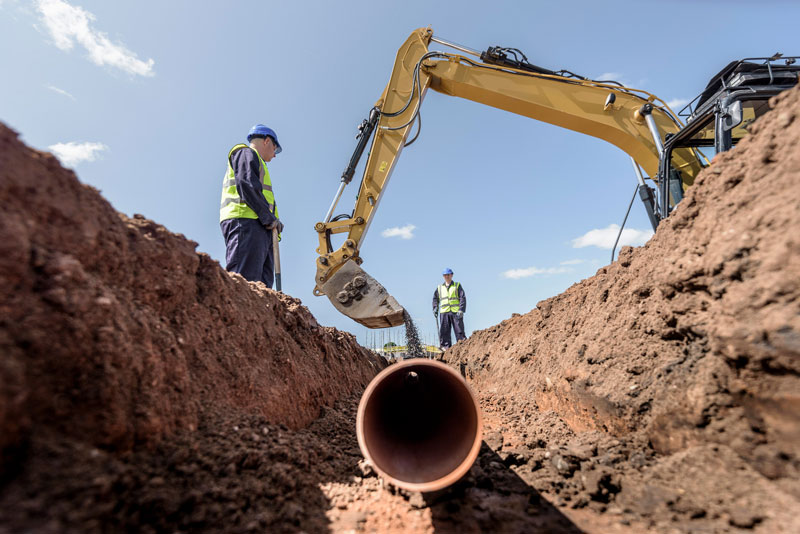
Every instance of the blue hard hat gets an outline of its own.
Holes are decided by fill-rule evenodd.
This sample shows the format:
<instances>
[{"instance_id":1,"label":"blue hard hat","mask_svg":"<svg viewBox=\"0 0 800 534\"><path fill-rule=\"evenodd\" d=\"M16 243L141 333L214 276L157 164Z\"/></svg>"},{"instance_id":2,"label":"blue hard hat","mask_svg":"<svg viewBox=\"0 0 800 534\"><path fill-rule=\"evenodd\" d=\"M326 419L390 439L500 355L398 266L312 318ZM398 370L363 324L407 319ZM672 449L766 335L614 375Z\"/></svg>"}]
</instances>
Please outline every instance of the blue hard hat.
<instances>
[{"instance_id":1,"label":"blue hard hat","mask_svg":"<svg viewBox=\"0 0 800 534\"><path fill-rule=\"evenodd\" d=\"M448 274L452 275L453 273L452 269L448 267L443 270L442 275L446 275Z\"/></svg>"},{"instance_id":2,"label":"blue hard hat","mask_svg":"<svg viewBox=\"0 0 800 534\"><path fill-rule=\"evenodd\" d=\"M265 137L270 137L275 143L276 147L275 154L279 154L282 150L282 149L278 141L277 134L270 128L262 124L255 124L250 130L247 136L248 143L252 140L252 138L256 136Z\"/></svg>"}]
</instances>

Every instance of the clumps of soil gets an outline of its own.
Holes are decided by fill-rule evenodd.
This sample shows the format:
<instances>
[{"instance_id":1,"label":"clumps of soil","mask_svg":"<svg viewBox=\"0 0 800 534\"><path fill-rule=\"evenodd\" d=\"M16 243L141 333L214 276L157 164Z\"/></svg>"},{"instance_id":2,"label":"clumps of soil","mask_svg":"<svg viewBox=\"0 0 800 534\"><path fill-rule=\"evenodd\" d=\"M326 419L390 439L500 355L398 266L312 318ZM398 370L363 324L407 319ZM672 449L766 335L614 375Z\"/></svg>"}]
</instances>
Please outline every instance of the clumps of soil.
<instances>
[{"instance_id":1,"label":"clumps of soil","mask_svg":"<svg viewBox=\"0 0 800 534\"><path fill-rule=\"evenodd\" d=\"M508 467L514 463L485 444L467 476L445 491L425 495L385 486L361 457L354 429L359 394L339 401L305 429L297 430L271 423L263 417L207 412L196 431L180 430L151 449L137 449L123 454L90 446L82 441L38 433L30 444L26 468L0 496L0 526L7 526L9 532L260 532L498 532L536 532L560 534L579 534L578 527Z\"/></svg>"},{"instance_id":2,"label":"clumps of soil","mask_svg":"<svg viewBox=\"0 0 800 534\"><path fill-rule=\"evenodd\" d=\"M772 98L773 111L751 126L751 134L732 151L720 154L690 189L674 214L660 225L653 239L641 249L623 248L617 261L559 295L539 303L533 311L477 333L445 354L446 361L461 367L480 397L499 448L526 460L513 468L521 478L566 510L581 528L595 532L595 522L583 523L581 511L592 510L622 526L638 522L655 531L720 531L750 529L765 533L800 531L800 263L800 88Z\"/></svg>"},{"instance_id":3,"label":"clumps of soil","mask_svg":"<svg viewBox=\"0 0 800 534\"><path fill-rule=\"evenodd\" d=\"M329 484L351 474L358 459L358 448L341 448L341 437L350 435L347 406L353 404L354 399L342 399L334 409L328 409L308 428L296 431L261 416L210 410L204 413L196 430L181 429L151 449L138 448L124 454L94 447L85 442L42 433L34 436L28 452L31 460L15 482L4 490L0 511L0 525L11 525L14 531L85 532L271 532L324 531L330 522L326 514L331 505L321 488L323 482Z\"/></svg>"}]
</instances>

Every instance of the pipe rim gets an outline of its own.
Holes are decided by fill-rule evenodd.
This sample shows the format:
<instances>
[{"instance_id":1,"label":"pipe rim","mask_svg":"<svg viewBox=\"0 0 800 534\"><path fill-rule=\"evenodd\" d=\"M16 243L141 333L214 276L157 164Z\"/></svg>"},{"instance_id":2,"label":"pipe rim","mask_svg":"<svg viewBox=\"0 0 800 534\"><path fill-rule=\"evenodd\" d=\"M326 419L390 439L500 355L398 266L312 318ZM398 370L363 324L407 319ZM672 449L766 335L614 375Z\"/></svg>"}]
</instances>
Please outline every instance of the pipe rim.
<instances>
[{"instance_id":1,"label":"pipe rim","mask_svg":"<svg viewBox=\"0 0 800 534\"><path fill-rule=\"evenodd\" d=\"M357 437L360 449L363 455L377 473L386 480L396 486L410 491L429 492L436 491L448 487L463 477L469 470L477 458L482 442L483 419L477 398L472 389L463 377L451 367L441 362L422 358L415 358L396 364L392 364L375 376L364 391L359 404L357 415ZM404 368L414 366L428 366L437 368L450 374L462 382L469 393L474 406L477 420L476 429L476 438L469 452L461 463L452 471L444 476L432 481L419 483L413 483L400 480L393 477L378 467L368 450L366 446L363 427L363 422L367 403L377 386L388 375L399 372Z\"/></svg>"}]
</instances>

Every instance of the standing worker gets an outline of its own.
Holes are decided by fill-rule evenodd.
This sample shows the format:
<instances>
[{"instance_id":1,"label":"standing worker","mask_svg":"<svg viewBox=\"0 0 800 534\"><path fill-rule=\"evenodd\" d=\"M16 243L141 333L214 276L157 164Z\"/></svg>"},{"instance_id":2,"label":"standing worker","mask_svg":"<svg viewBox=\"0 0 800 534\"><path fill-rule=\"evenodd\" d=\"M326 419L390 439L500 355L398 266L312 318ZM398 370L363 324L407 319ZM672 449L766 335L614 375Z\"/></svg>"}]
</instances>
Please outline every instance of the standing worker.
<instances>
[{"instance_id":1,"label":"standing worker","mask_svg":"<svg viewBox=\"0 0 800 534\"><path fill-rule=\"evenodd\" d=\"M433 314L439 317L440 321L439 336L441 349L448 349L451 345L451 337L450 333L451 325L457 341L466 339L463 318L466 308L466 298L464 290L460 283L453 281L453 271L447 267L443 272L444 283L439 285L436 289L433 296Z\"/></svg>"},{"instance_id":2,"label":"standing worker","mask_svg":"<svg viewBox=\"0 0 800 534\"><path fill-rule=\"evenodd\" d=\"M249 146L240 143L234 146L228 154L227 169L223 182L220 212L220 225L226 244L226 270L240 274L249 281L262 281L269 289L274 285L274 263L272 241L272 230L276 228L279 236L284 226L279 220L269 172L266 164L282 151L275 131L262 124L257 124L251 128L247 136Z\"/></svg>"}]
</instances>

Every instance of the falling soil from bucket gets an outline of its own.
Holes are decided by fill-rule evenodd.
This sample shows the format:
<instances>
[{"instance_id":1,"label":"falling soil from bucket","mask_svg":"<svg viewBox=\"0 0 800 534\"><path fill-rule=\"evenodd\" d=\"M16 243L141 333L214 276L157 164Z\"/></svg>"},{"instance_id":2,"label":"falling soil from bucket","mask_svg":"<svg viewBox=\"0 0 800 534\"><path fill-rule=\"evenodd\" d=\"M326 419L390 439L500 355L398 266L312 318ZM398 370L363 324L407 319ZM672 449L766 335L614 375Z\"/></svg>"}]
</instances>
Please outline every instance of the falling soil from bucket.
<instances>
[{"instance_id":1,"label":"falling soil from bucket","mask_svg":"<svg viewBox=\"0 0 800 534\"><path fill-rule=\"evenodd\" d=\"M425 356L420 340L418 331L409 313L404 309L403 316L405 327L406 342L408 349L408 358L417 358Z\"/></svg>"}]
</instances>

